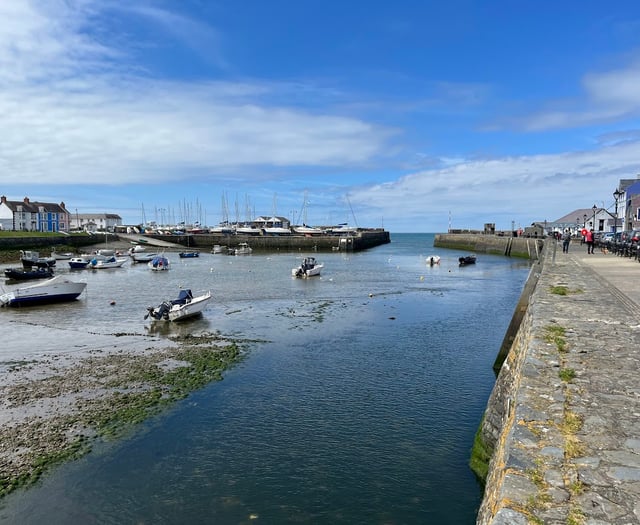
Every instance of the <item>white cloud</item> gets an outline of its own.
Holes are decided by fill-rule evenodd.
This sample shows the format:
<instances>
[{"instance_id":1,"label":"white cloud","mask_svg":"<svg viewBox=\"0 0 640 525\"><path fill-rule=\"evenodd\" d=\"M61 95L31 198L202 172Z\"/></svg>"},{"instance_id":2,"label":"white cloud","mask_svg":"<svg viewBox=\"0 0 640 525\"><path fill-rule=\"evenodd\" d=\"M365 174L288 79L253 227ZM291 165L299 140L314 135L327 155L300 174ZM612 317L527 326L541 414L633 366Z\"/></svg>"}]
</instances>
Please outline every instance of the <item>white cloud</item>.
<instances>
[{"instance_id":1,"label":"white cloud","mask_svg":"<svg viewBox=\"0 0 640 525\"><path fill-rule=\"evenodd\" d=\"M264 165L278 166L345 165L367 162L380 151L390 132L355 118L317 114L280 107L261 106L257 95L278 88L273 84L268 86L228 82L182 83L133 74L135 66L122 50L108 47L90 38L87 28L98 19L100 2L72 2L13 2L0 4L0 113L4 116L0 133L0 160L5 176L3 182L29 184L42 182L71 184L80 182L102 184L173 180L205 171L214 179L217 170ZM179 34L200 26L157 10L140 11L169 26L171 21Z\"/></svg>"},{"instance_id":2,"label":"white cloud","mask_svg":"<svg viewBox=\"0 0 640 525\"><path fill-rule=\"evenodd\" d=\"M573 106L578 108L571 110L544 110L533 113L520 120L520 125L527 131L543 131L607 123L625 118L638 117L640 113L640 61L635 61L625 68L599 73L590 73L584 76L582 83L584 94L584 100L562 101L562 107Z\"/></svg>"},{"instance_id":3,"label":"white cloud","mask_svg":"<svg viewBox=\"0 0 640 525\"><path fill-rule=\"evenodd\" d=\"M467 216L485 217L485 222L495 222L498 216L510 221L512 217L520 217L524 211L531 220L555 220L579 206L590 207L595 199L600 207L604 196L604 207L613 206L612 193L621 178L635 178L640 172L640 141L634 140L603 147L597 150L550 155L539 155L459 162L443 169L422 171L407 175L395 181L350 192L351 202L360 210L366 210L369 221L381 216L396 224L406 224L405 217L418 218L424 225L446 227L448 212L453 209L455 214ZM418 225L412 231L426 231Z\"/></svg>"}]
</instances>

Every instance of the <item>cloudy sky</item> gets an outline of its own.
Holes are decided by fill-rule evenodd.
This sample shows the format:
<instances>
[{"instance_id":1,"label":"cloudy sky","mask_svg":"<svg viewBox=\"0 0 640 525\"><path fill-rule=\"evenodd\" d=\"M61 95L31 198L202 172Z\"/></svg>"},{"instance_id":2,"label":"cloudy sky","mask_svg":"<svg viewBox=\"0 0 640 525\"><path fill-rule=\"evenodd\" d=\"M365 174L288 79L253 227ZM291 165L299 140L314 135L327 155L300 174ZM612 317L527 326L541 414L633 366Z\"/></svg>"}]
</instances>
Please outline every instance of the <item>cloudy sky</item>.
<instances>
[{"instance_id":1,"label":"cloudy sky","mask_svg":"<svg viewBox=\"0 0 640 525\"><path fill-rule=\"evenodd\" d=\"M230 220L274 213L312 224L348 223L366 227L384 227L392 232L434 232L454 228L480 228L487 221L502 229L560 217L577 208L590 208L594 203L613 210L613 193L620 178L636 178L640 171L640 3L635 0L599 1L385 0L0 0L0 192L11 200L64 201L72 211L119 213L127 224L145 220L220 222L226 202Z\"/></svg>"}]
</instances>

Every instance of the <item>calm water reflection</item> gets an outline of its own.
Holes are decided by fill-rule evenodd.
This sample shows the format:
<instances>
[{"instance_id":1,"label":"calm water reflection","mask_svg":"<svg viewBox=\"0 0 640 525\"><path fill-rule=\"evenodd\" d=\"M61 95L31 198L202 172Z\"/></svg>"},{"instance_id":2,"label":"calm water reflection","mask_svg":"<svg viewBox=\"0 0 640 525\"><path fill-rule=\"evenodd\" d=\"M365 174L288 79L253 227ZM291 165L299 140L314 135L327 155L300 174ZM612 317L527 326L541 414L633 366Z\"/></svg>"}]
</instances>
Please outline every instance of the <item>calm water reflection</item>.
<instances>
[{"instance_id":1,"label":"calm water reflection","mask_svg":"<svg viewBox=\"0 0 640 525\"><path fill-rule=\"evenodd\" d=\"M147 334L143 317L146 305L156 303L163 291L171 297L180 284L198 290L211 288L216 300L201 319L189 324L187 330L220 332L268 341L253 345L247 360L227 373L224 380L199 391L167 413L147 423L128 439L100 446L94 453L47 476L37 487L7 497L0 512L3 522L38 523L394 523L473 524L481 492L467 465L470 447L494 380L491 367L528 272L528 263L500 257L479 255L477 266L457 267L458 251L438 250L443 259L439 267L426 267L425 256L435 253L432 235L394 234L391 244L358 254L317 254L325 266L322 279L292 280L289 269L297 265L296 254L253 255L248 257L208 256L182 263L175 257L173 270L164 275L133 266L118 273L87 273L89 296L65 310L74 314L45 321L62 333L106 335L120 331ZM2 323L11 322L18 332L38 332L36 311L2 316ZM118 306L108 309L106 303L116 297Z\"/></svg>"}]
</instances>

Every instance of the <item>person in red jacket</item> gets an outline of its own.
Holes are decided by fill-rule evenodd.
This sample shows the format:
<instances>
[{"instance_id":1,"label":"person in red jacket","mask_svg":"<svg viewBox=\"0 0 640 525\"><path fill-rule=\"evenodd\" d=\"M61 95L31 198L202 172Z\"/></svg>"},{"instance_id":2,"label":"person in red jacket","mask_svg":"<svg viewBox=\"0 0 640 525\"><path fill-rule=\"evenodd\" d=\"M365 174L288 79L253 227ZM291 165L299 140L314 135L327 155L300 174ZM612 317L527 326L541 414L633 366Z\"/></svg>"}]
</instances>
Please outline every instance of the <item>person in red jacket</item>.
<instances>
[{"instance_id":1,"label":"person in red jacket","mask_svg":"<svg viewBox=\"0 0 640 525\"><path fill-rule=\"evenodd\" d=\"M589 254L593 254L594 252L594 234L593 229L591 229L587 231L585 236L586 240L587 248L587 253Z\"/></svg>"}]
</instances>

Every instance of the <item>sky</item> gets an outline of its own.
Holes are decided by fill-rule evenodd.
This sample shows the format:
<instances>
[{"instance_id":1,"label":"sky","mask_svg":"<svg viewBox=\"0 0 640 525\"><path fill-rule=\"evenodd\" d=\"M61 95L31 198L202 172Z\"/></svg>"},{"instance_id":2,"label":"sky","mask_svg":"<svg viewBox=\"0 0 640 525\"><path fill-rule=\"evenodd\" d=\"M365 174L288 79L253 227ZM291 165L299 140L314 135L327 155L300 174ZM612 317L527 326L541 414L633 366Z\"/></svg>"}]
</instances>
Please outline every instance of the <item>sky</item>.
<instances>
[{"instance_id":1,"label":"sky","mask_svg":"<svg viewBox=\"0 0 640 525\"><path fill-rule=\"evenodd\" d=\"M197 221L205 225L275 214L312 225L348 224L363 227L383 227L391 232L443 232L450 228L481 229L486 222L506 230L540 221L553 221L578 208L614 208L613 193L620 179L635 179L640 173L640 3L636 0L474 0L268 0L0 0L0 193L9 199L64 203L74 213L119 213L124 223Z\"/></svg>"}]
</instances>

